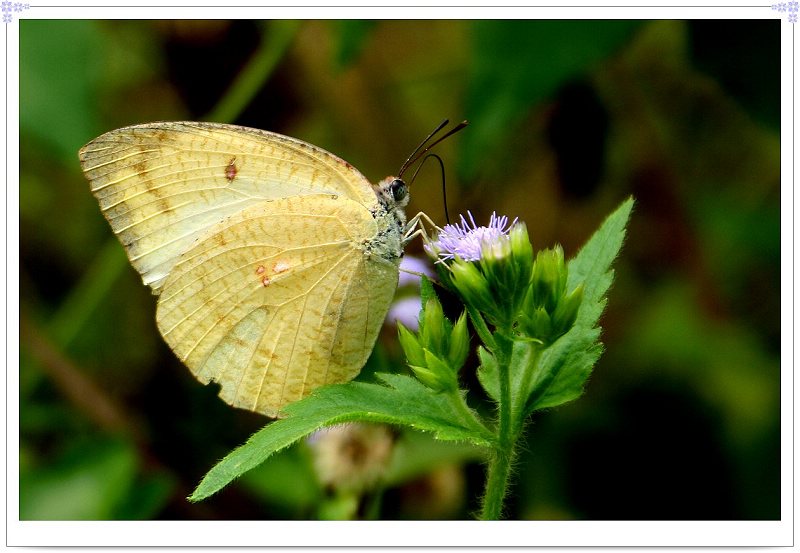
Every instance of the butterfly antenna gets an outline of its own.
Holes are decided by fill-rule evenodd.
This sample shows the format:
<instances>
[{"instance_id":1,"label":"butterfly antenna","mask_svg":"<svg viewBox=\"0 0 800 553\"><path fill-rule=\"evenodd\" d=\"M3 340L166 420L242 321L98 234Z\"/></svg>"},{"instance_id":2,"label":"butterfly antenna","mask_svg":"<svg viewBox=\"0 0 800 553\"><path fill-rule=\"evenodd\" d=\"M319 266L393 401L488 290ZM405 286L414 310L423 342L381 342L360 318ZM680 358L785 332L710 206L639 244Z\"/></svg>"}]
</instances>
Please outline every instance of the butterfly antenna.
<instances>
[{"instance_id":1,"label":"butterfly antenna","mask_svg":"<svg viewBox=\"0 0 800 553\"><path fill-rule=\"evenodd\" d=\"M410 187L427 160L432 157L438 161L440 166L442 179L442 189L444 208L445 218L448 224L450 224L449 214L447 206L448 204L446 196L446 177L444 163L438 154L430 153L421 162L413 174L408 184Z\"/></svg>"},{"instance_id":2,"label":"butterfly antenna","mask_svg":"<svg viewBox=\"0 0 800 553\"><path fill-rule=\"evenodd\" d=\"M446 119L435 128L420 144L401 167L397 176L400 179L406 170L423 156L423 155L437 144L446 138L459 131L468 125L468 121L464 120L452 129L426 147L423 146L450 122Z\"/></svg>"}]
</instances>

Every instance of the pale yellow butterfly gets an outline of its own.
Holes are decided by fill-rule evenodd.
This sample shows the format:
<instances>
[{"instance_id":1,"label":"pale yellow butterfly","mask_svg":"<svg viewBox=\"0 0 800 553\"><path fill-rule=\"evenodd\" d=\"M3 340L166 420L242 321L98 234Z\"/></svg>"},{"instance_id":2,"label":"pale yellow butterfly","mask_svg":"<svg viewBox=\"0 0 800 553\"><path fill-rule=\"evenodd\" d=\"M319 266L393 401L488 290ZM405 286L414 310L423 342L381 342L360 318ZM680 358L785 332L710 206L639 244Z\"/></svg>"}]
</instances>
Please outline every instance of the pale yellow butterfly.
<instances>
[{"instance_id":1,"label":"pale yellow butterfly","mask_svg":"<svg viewBox=\"0 0 800 553\"><path fill-rule=\"evenodd\" d=\"M410 156L397 175L373 185L349 163L311 144L270 132L231 125L191 122L163 122L126 127L103 134L80 150L80 162L102 210L134 266L158 297L156 321L164 340L202 383L218 382L222 399L232 405L276 417L283 407L323 385L349 381L359 373L370 354L395 291L404 243L415 233L405 231L408 190L401 173L421 155L413 156L444 123Z\"/></svg>"}]
</instances>

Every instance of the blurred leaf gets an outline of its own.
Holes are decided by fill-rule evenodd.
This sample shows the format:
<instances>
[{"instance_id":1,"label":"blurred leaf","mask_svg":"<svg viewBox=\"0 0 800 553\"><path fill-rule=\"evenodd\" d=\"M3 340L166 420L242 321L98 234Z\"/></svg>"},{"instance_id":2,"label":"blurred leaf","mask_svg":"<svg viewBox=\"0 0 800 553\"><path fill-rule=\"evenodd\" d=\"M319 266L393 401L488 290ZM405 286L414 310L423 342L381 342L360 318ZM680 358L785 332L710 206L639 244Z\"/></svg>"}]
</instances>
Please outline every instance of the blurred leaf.
<instances>
[{"instance_id":1,"label":"blurred leaf","mask_svg":"<svg viewBox=\"0 0 800 553\"><path fill-rule=\"evenodd\" d=\"M566 81L580 74L610 55L628 39L641 22L631 20L605 21L578 20L568 21L493 20L474 22L472 28L474 59L466 100L466 111L473 130L463 136L459 171L464 178L474 178L482 160L500 153L507 137L531 108L544 100Z\"/></svg>"},{"instance_id":2,"label":"blurred leaf","mask_svg":"<svg viewBox=\"0 0 800 553\"><path fill-rule=\"evenodd\" d=\"M116 509L130 492L134 481L136 466L135 452L130 444L115 440L100 439L73 448L52 464L20 475L20 488L26 491L20 495L20 518L24 520L102 520L112 518Z\"/></svg>"},{"instance_id":3,"label":"blurred leaf","mask_svg":"<svg viewBox=\"0 0 800 553\"><path fill-rule=\"evenodd\" d=\"M147 474L144 478L140 478L132 488L122 504L115 510L113 518L119 520L142 520L153 519L163 510L170 498L176 486L175 478L163 473Z\"/></svg>"},{"instance_id":4,"label":"blurred leaf","mask_svg":"<svg viewBox=\"0 0 800 553\"><path fill-rule=\"evenodd\" d=\"M334 68L339 71L343 70L356 61L377 24L375 20L341 20L335 22L337 33L334 57Z\"/></svg>"},{"instance_id":5,"label":"blurred leaf","mask_svg":"<svg viewBox=\"0 0 800 553\"><path fill-rule=\"evenodd\" d=\"M283 513L296 517L306 517L322 496L322 491L307 450L299 445L271 457L254 469L244 474L238 483L256 496L268 502Z\"/></svg>"},{"instance_id":6,"label":"blurred leaf","mask_svg":"<svg viewBox=\"0 0 800 553\"><path fill-rule=\"evenodd\" d=\"M465 443L447 442L433 439L430 435L421 432L409 431L403 433L402 437L396 444L391 463L383 480L386 486L397 486L403 484L430 472L446 464L484 461L486 457L486 451Z\"/></svg>"},{"instance_id":7,"label":"blurred leaf","mask_svg":"<svg viewBox=\"0 0 800 553\"><path fill-rule=\"evenodd\" d=\"M95 135L99 126L97 105L96 86L102 77L101 60L107 46L105 39L94 22L89 20L43 20L21 19L20 24L20 54L25 57L20 66L20 127L23 132L21 147L26 148L25 136L33 136L53 149L57 156L63 161L76 162L78 149L86 142L87 138Z\"/></svg>"},{"instance_id":8,"label":"blurred leaf","mask_svg":"<svg viewBox=\"0 0 800 553\"><path fill-rule=\"evenodd\" d=\"M321 520L331 520L335 521L344 520L349 520L355 517L358 510L359 497L355 494L339 494L328 498L320 505L320 509L318 515Z\"/></svg>"},{"instance_id":9,"label":"blurred leaf","mask_svg":"<svg viewBox=\"0 0 800 553\"><path fill-rule=\"evenodd\" d=\"M780 389L780 363L766 352L758 337L745 327L722 320L714 320L693 300L692 291L683 283L671 282L649 295L647 304L629 324L630 334L625 350L627 355L637 360L638 369L646 373L657 369L661 374L673 374L687 381L687 385L703 394L709 403L724 413L723 419L734 442L745 443L766 432L767 427L777 419Z\"/></svg>"},{"instance_id":10,"label":"blurred leaf","mask_svg":"<svg viewBox=\"0 0 800 553\"><path fill-rule=\"evenodd\" d=\"M270 22L262 33L261 43L256 51L212 111L204 118L208 121L232 123L240 116L268 80L290 47L302 22L293 20L276 20Z\"/></svg>"},{"instance_id":11,"label":"blurred leaf","mask_svg":"<svg viewBox=\"0 0 800 553\"><path fill-rule=\"evenodd\" d=\"M322 427L344 422L363 421L412 426L416 429L433 432L437 438L445 440L468 441L482 445L490 445L493 437L473 419L461 415L457 421L448 397L443 394L436 394L412 377L382 373L378 377L389 385L354 382L320 388L307 398L287 406L284 411L287 417L269 424L250 438L247 443L234 450L208 472L189 499L199 501L215 493L277 452Z\"/></svg>"}]
</instances>

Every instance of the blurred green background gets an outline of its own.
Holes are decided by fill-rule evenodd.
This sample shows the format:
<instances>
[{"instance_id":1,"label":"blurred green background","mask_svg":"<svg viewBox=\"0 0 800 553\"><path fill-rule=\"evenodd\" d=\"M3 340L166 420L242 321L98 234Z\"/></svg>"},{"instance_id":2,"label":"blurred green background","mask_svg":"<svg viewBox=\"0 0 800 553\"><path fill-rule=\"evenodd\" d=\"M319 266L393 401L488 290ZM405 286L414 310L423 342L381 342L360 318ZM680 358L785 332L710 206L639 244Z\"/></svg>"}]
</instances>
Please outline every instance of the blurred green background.
<instances>
[{"instance_id":1,"label":"blurred green background","mask_svg":"<svg viewBox=\"0 0 800 553\"><path fill-rule=\"evenodd\" d=\"M103 132L126 125L157 120L217 120L267 129L312 142L348 160L374 182L396 171L417 143L443 118L471 120L469 128L436 148L446 163L450 214L471 210L484 223L493 210L525 220L536 248L560 242L571 256L621 200L633 193L637 203L603 322L605 351L581 400L537 416L526 437L507 514L518 519L779 519L780 265L779 21L61 21L20 20L20 236L21 349L20 368L20 516L24 519L244 519L337 517L336 500L315 475L308 446L293 447L205 503L190 504L184 499L210 466L266 422L265 418L228 407L181 366L160 338L154 322L155 300L125 259L79 169L77 149ZM371 492L368 515L384 518L469 518L475 511L484 476L480 460L467 448L432 443L427 437L403 431L395 437L395 455L380 489ZM432 163L413 185L410 214L422 210L444 224L439 169ZM368 369L403 371L393 327L387 325ZM467 369L461 380L477 385Z\"/></svg>"}]
</instances>

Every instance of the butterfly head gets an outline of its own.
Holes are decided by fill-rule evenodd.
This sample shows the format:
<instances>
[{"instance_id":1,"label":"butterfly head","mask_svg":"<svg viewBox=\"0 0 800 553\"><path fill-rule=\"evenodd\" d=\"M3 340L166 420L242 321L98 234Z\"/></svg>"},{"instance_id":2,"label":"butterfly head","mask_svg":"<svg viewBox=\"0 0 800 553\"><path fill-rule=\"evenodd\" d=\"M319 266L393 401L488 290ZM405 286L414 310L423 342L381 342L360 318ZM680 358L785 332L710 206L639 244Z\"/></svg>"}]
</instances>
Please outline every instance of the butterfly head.
<instances>
[{"instance_id":1,"label":"butterfly head","mask_svg":"<svg viewBox=\"0 0 800 553\"><path fill-rule=\"evenodd\" d=\"M403 208L407 206L409 202L409 191L408 186L403 179L396 177L390 176L379 182L375 187L376 194L380 202L390 211Z\"/></svg>"}]
</instances>

